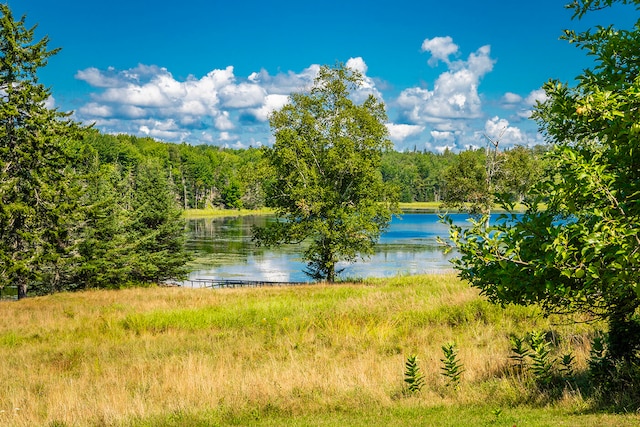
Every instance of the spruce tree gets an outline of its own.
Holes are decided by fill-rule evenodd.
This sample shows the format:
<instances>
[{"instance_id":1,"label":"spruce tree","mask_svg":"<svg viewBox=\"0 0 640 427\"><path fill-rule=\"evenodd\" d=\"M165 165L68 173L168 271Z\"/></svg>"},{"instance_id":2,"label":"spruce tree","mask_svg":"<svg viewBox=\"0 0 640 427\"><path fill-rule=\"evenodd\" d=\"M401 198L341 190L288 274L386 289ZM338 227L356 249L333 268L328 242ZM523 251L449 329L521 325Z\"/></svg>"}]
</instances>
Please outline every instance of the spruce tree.
<instances>
[{"instance_id":1,"label":"spruce tree","mask_svg":"<svg viewBox=\"0 0 640 427\"><path fill-rule=\"evenodd\" d=\"M149 159L142 162L138 165L133 181L134 189L132 193L130 225L128 226L129 236L135 242L132 255L133 270L131 276L132 280L143 283L159 282L171 279L181 279L186 277L187 271L185 264L190 257L185 248L185 226L178 203L165 170L158 161Z\"/></svg>"},{"instance_id":2,"label":"spruce tree","mask_svg":"<svg viewBox=\"0 0 640 427\"><path fill-rule=\"evenodd\" d=\"M131 259L134 243L126 231L126 225L130 215L121 201L124 185L119 165L113 164L101 164L96 151L91 147L84 146L79 157L80 179L83 184L83 191L80 200L82 220L78 222L77 237L77 256L73 265L73 271L70 289L98 288L117 287L129 281L132 268Z\"/></svg>"},{"instance_id":3,"label":"spruce tree","mask_svg":"<svg viewBox=\"0 0 640 427\"><path fill-rule=\"evenodd\" d=\"M48 281L54 284L59 278L60 262L69 256L70 240L69 232L71 207L67 176L68 156L64 149L64 140L75 136L80 129L66 114L49 107L50 90L38 82L37 72L58 49L48 50L49 39L45 37L38 41L34 41L35 27L26 28L24 15L20 20L15 20L8 5L0 3L0 230L0 286L17 285L19 298L26 297L28 286Z\"/></svg>"}]
</instances>

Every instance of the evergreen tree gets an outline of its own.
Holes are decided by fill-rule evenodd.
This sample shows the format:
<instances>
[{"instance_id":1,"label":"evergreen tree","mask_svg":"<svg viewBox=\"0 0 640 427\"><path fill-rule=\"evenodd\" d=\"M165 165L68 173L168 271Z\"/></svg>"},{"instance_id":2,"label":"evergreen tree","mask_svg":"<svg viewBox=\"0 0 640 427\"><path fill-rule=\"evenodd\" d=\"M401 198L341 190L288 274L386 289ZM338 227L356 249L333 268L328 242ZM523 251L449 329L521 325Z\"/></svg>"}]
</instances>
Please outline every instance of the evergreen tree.
<instances>
[{"instance_id":1,"label":"evergreen tree","mask_svg":"<svg viewBox=\"0 0 640 427\"><path fill-rule=\"evenodd\" d=\"M132 195L129 231L131 238L135 241L133 258L132 280L139 282L158 282L169 279L177 279L184 278L187 273L185 266L190 257L185 248L185 225L181 215L181 211L165 171L157 161L145 160L138 167L135 175L134 188Z\"/></svg>"},{"instance_id":2,"label":"evergreen tree","mask_svg":"<svg viewBox=\"0 0 640 427\"><path fill-rule=\"evenodd\" d=\"M79 222L78 229L77 259L73 266L73 271L70 289L115 287L130 280L131 268L131 255L134 243L125 229L129 216L125 208L121 203L124 184L119 166L115 164L101 164L94 149L84 146L80 164L83 170L82 180L84 185L81 201L82 221Z\"/></svg>"},{"instance_id":3,"label":"evergreen tree","mask_svg":"<svg viewBox=\"0 0 640 427\"><path fill-rule=\"evenodd\" d=\"M37 72L58 49L48 50L48 37L34 43L34 28L25 28L25 16L16 21L8 5L0 3L0 236L0 283L17 285L19 298L25 297L30 284L35 284L44 280L57 281L60 262L68 255L70 218L67 214L74 209L70 204L67 172L68 156L64 149L64 140L78 133L79 127L69 120L67 115L47 106L51 92L38 81Z\"/></svg>"}]
</instances>

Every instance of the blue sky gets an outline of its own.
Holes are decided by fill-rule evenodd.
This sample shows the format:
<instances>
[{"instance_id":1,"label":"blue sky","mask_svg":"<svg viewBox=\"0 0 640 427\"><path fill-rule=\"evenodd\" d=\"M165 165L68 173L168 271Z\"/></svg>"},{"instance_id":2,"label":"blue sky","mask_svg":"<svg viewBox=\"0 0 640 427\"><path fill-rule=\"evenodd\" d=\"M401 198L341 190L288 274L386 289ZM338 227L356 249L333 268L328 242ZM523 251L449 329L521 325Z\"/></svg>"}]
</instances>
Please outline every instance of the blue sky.
<instances>
[{"instance_id":1,"label":"blue sky","mask_svg":"<svg viewBox=\"0 0 640 427\"><path fill-rule=\"evenodd\" d=\"M630 27L639 15L631 6L596 12L581 21L571 21L571 12L563 7L568 0L506 1L329 0L321 2L273 0L253 1L183 0L179 2L130 0L91 1L69 0L7 0L16 17L26 13L28 25L38 24L37 36L49 35L51 47L63 48L40 74L41 81L51 88L54 105L107 132L150 136L163 141L243 147L273 144L267 114L286 103L288 93L309 89L318 66L343 62L365 73L364 94L373 93L386 103L390 136L397 150L418 148L436 151L485 146L485 136L501 139L502 147L543 142L528 116L536 99L541 99L541 85L552 77L569 83L590 62L583 52L558 39L564 28L586 28L597 24Z\"/></svg>"}]
</instances>

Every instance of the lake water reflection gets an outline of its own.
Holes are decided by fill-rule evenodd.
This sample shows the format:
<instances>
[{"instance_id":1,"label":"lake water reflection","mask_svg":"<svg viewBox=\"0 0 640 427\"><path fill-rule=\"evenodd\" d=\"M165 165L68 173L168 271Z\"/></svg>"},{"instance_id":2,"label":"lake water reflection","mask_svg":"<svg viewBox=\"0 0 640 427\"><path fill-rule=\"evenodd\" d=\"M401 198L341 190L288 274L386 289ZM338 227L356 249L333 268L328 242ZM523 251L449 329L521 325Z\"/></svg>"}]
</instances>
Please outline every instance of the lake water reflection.
<instances>
[{"instance_id":1,"label":"lake water reflection","mask_svg":"<svg viewBox=\"0 0 640 427\"><path fill-rule=\"evenodd\" d=\"M268 216L252 216L213 218L188 220L189 236L187 246L195 255L196 259L191 264L192 271L188 279L234 279L268 281L310 281L303 271L306 265L300 258L301 245L287 245L277 248L256 247L251 240L251 225L263 225L272 218ZM340 277L351 278L382 277L439 272L450 270L449 260L454 254L445 255L444 250L437 242L437 236L448 237L447 226L439 222L438 214L406 213L402 217L393 219L387 232L382 235L375 254L368 259L351 264L342 263L337 267L345 269ZM457 224L466 224L467 214L455 214L451 216Z\"/></svg>"}]
</instances>

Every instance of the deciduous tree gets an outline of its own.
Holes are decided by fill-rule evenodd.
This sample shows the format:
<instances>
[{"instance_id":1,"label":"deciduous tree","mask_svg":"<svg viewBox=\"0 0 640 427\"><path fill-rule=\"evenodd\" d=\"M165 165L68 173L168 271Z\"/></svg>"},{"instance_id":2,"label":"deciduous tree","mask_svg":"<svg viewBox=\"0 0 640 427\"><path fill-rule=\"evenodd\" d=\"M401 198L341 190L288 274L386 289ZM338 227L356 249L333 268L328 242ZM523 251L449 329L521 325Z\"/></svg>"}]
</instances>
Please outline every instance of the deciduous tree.
<instances>
[{"instance_id":1,"label":"deciduous tree","mask_svg":"<svg viewBox=\"0 0 640 427\"><path fill-rule=\"evenodd\" d=\"M275 145L266 151L266 155L275 173L275 179L270 189L270 203L276 210L277 220L262 228L254 229L254 235L258 243L268 245L297 242L308 239L308 247L304 254L308 264L307 272L312 278L334 281L338 272L335 265L340 261L352 261L372 253L375 243L397 209L396 195L391 186L384 184L380 171L382 151L392 148L385 125L386 115L383 104L371 95L359 105L349 97L361 86L362 77L358 72L340 65L334 68L322 66L310 93L293 93L288 104L271 116L270 123L275 136Z\"/></svg>"},{"instance_id":2,"label":"deciduous tree","mask_svg":"<svg viewBox=\"0 0 640 427\"><path fill-rule=\"evenodd\" d=\"M544 86L548 99L536 107L535 118L553 146L548 157L551 172L538 186L523 216L510 215L504 222L488 228L481 222L466 230L452 226L451 235L462 255L455 264L463 278L468 280L494 303L539 304L548 313L588 313L608 322L608 358L615 363L637 361L640 348L640 324L637 317L640 300L640 154L638 140L640 133L640 21L630 30L601 27L580 33L566 31L564 38L593 56L596 64L580 76L575 87L552 80ZM571 6L578 18L594 8L612 6L616 1L576 0ZM618 3L633 3L623 0Z\"/></svg>"}]
</instances>

